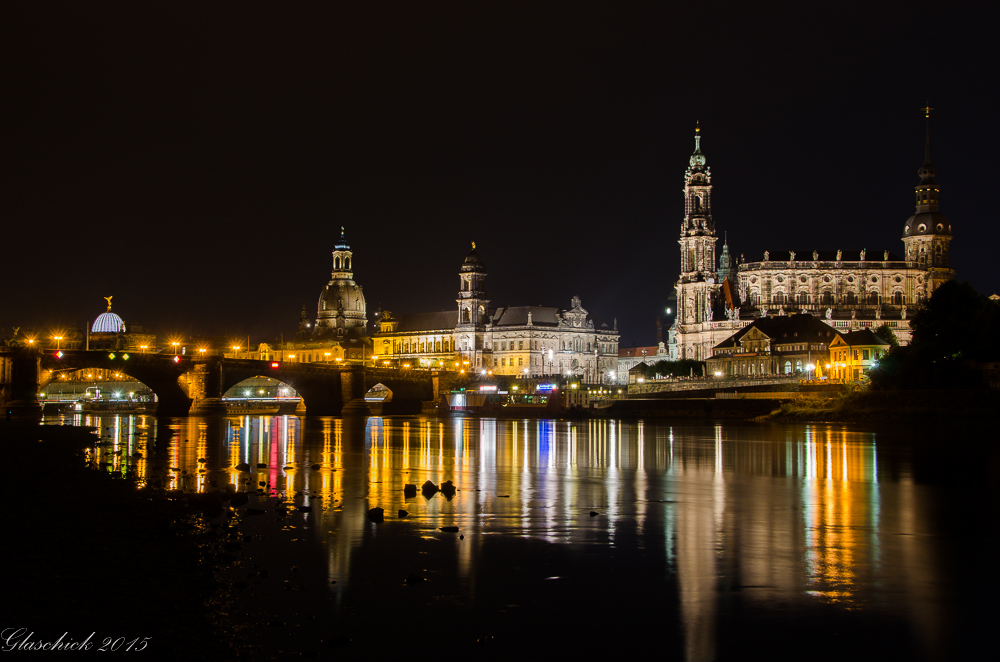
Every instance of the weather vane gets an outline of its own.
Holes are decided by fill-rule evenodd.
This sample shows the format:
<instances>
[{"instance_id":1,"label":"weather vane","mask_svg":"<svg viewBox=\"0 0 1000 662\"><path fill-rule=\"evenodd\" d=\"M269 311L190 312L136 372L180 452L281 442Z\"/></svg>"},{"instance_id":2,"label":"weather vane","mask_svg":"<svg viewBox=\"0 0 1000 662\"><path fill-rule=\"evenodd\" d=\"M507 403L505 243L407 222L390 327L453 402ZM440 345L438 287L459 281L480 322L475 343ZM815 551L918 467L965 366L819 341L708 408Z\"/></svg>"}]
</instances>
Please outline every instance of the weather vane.
<instances>
[{"instance_id":1,"label":"weather vane","mask_svg":"<svg viewBox=\"0 0 1000 662\"><path fill-rule=\"evenodd\" d=\"M108 312L112 311L111 310L111 301L113 297L113 294L112 296L102 297L107 301L108 307Z\"/></svg>"}]
</instances>

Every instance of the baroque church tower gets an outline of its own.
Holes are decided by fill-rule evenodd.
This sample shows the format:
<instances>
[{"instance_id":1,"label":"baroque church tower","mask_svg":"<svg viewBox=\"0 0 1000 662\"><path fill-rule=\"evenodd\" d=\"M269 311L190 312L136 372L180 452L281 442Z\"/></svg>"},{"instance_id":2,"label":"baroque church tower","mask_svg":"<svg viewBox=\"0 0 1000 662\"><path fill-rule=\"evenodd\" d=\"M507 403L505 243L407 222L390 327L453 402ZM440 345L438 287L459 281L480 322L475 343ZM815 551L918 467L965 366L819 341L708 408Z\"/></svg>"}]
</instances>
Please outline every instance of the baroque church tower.
<instances>
[{"instance_id":1,"label":"baroque church tower","mask_svg":"<svg viewBox=\"0 0 1000 662\"><path fill-rule=\"evenodd\" d=\"M916 213L908 219L904 228L903 242L905 249L905 260L926 271L926 282L923 292L925 297L929 297L938 286L955 276L954 270L950 268L949 248L952 237L952 230L950 220L938 211L940 191L934 180L936 172L930 161L929 146L929 114L932 109L926 106L924 110L927 122L924 163L918 171L920 182L915 188L916 198Z\"/></svg>"},{"instance_id":2,"label":"baroque church tower","mask_svg":"<svg viewBox=\"0 0 1000 662\"><path fill-rule=\"evenodd\" d=\"M475 250L475 242L472 242L472 250L466 257L460 270L460 289L457 300L459 315L457 329L473 329L483 327L489 318L489 301L486 297L485 282L487 275L483 261Z\"/></svg>"},{"instance_id":3,"label":"baroque church tower","mask_svg":"<svg viewBox=\"0 0 1000 662\"><path fill-rule=\"evenodd\" d=\"M339 339L346 338L364 338L367 334L367 325L366 304L362 289L353 279L353 254L344 237L344 229L342 226L340 239L335 245L332 255L333 266L330 280L321 293L318 304L318 314L313 336L319 338L333 337Z\"/></svg>"},{"instance_id":4,"label":"baroque church tower","mask_svg":"<svg viewBox=\"0 0 1000 662\"><path fill-rule=\"evenodd\" d=\"M711 195L712 191L710 170L700 147L700 127L696 127L695 150L689 160L689 166L685 173L685 214L680 233L681 273L675 287L677 294L677 314L674 333L688 334L697 333L709 327L713 320L713 306L718 290L715 248L717 240L712 213ZM700 351L696 351L697 356L678 355L673 358L703 358Z\"/></svg>"}]
</instances>

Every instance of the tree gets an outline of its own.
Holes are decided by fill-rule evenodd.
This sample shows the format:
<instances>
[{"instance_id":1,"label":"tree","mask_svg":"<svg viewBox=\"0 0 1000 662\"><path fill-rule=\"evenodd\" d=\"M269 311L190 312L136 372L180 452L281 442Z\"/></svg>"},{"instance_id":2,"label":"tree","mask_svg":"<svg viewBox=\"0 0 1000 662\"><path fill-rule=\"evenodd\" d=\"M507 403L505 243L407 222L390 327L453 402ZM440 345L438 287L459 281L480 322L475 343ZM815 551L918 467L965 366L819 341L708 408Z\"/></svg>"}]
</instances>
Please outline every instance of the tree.
<instances>
[{"instance_id":1,"label":"tree","mask_svg":"<svg viewBox=\"0 0 1000 662\"><path fill-rule=\"evenodd\" d=\"M887 322L874 329L875 334L890 344L891 347L898 347L899 343L898 338L888 323Z\"/></svg>"},{"instance_id":2,"label":"tree","mask_svg":"<svg viewBox=\"0 0 1000 662\"><path fill-rule=\"evenodd\" d=\"M895 346L881 360L871 374L873 388L885 390L898 389L930 389L975 388L983 386L982 375L975 364L979 362L1000 360L1000 307L978 292L969 284L949 281L938 288L922 310L915 315L911 323L913 335L910 345L905 347Z\"/></svg>"}]
</instances>

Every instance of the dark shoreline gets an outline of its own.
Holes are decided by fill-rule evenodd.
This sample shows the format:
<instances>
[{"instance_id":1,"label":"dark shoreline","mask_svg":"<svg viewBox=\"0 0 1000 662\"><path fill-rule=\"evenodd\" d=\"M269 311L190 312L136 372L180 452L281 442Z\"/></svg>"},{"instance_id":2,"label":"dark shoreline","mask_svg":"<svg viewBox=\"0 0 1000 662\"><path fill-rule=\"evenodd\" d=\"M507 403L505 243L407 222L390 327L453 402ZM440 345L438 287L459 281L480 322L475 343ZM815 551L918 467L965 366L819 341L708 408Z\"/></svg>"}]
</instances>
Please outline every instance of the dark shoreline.
<instances>
[{"instance_id":1,"label":"dark shoreline","mask_svg":"<svg viewBox=\"0 0 1000 662\"><path fill-rule=\"evenodd\" d=\"M136 488L134 481L86 467L85 450L94 446L93 429L16 421L0 423L0 441L16 469L8 475L7 488L18 500L4 508L5 534L0 549L8 565L5 596L11 612L3 627L26 630L35 645L58 640L80 642L92 634L90 651L98 651L108 638L120 651L133 642L133 653L146 636L145 655L160 659L240 659L248 648L240 643L236 627L226 618L228 592L215 573L231 559L221 558L213 543L219 534L204 527L197 505L184 496ZM48 488L39 490L37 472L48 473ZM25 640L19 636L0 643L4 647Z\"/></svg>"}]
</instances>

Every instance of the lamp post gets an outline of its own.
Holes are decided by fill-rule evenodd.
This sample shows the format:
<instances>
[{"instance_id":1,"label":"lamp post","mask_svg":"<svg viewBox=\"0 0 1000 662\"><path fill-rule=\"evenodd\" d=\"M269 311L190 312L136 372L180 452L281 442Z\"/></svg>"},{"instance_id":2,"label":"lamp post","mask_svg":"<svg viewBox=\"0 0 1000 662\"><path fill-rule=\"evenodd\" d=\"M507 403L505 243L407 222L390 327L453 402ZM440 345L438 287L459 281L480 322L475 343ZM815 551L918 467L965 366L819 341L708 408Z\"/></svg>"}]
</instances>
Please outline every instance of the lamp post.
<instances>
[{"instance_id":1,"label":"lamp post","mask_svg":"<svg viewBox=\"0 0 1000 662\"><path fill-rule=\"evenodd\" d=\"M57 351L60 350L60 345L63 338L63 336L53 336L53 337L57 342Z\"/></svg>"}]
</instances>

